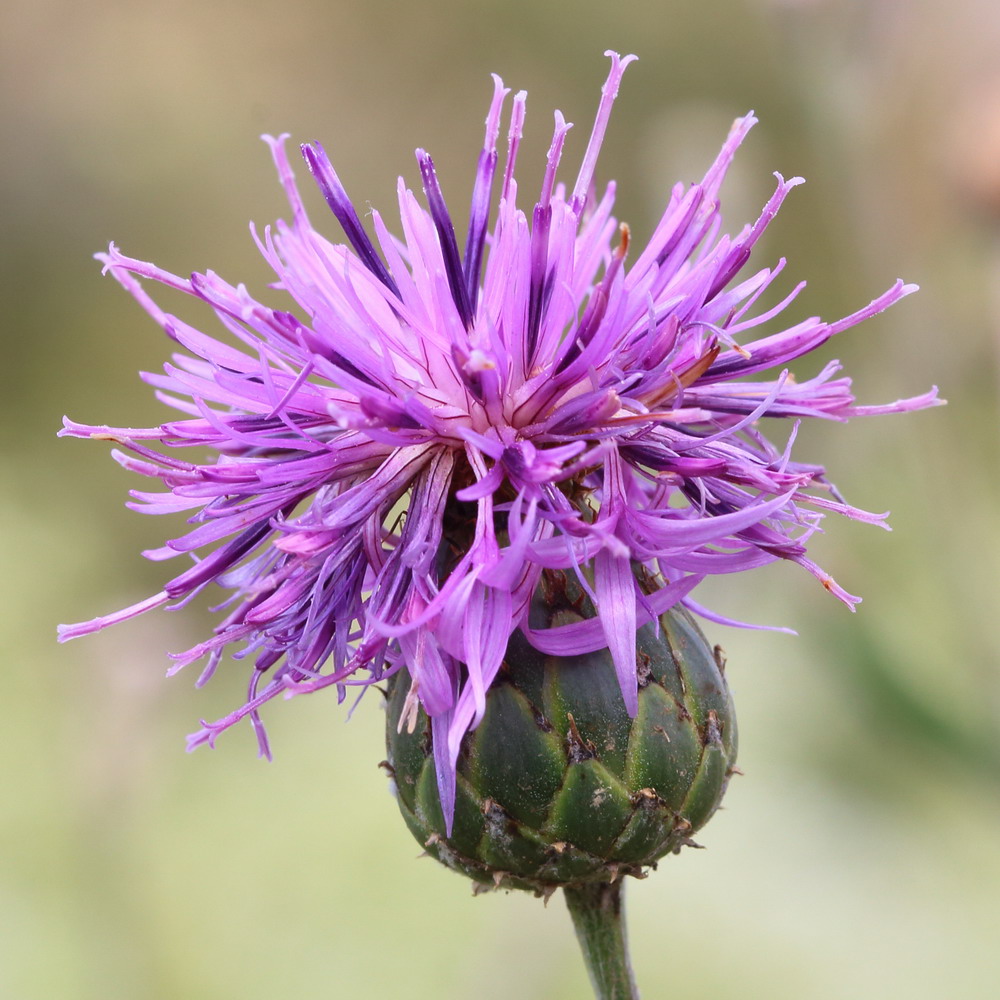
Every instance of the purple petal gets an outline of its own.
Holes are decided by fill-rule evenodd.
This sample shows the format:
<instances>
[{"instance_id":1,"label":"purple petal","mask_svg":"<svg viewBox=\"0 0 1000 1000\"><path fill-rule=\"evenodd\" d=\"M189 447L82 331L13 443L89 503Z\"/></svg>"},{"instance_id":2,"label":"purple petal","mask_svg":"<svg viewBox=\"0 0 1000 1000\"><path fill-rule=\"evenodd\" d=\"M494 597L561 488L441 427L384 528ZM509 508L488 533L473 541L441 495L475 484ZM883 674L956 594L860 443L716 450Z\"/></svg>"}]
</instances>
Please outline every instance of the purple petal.
<instances>
[{"instance_id":1,"label":"purple petal","mask_svg":"<svg viewBox=\"0 0 1000 1000\"><path fill-rule=\"evenodd\" d=\"M636 584L629 555L618 556L604 549L594 559L595 586L599 619L613 660L627 710L633 718L638 711L635 637L636 633Z\"/></svg>"}]
</instances>

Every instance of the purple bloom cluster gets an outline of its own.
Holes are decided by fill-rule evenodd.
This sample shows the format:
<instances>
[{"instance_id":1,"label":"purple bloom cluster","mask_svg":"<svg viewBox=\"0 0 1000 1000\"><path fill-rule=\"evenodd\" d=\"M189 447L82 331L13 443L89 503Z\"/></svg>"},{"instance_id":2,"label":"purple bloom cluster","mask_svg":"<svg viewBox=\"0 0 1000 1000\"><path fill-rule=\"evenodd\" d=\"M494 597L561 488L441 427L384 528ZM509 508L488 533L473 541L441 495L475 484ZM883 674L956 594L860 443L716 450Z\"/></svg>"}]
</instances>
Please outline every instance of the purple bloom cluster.
<instances>
[{"instance_id":1,"label":"purple bloom cluster","mask_svg":"<svg viewBox=\"0 0 1000 1000\"><path fill-rule=\"evenodd\" d=\"M857 406L836 361L801 383L782 367L915 290L899 282L864 308L833 323L812 316L777 332L756 334L786 309L803 285L771 308L754 310L785 263L738 278L758 240L799 177L779 182L757 221L734 237L720 234L719 189L733 156L756 119L739 118L701 184L676 186L645 247L631 248L628 228L612 218L614 184L595 197L593 173L623 72L632 58L609 53L612 63L585 155L571 189L556 180L568 124L558 112L540 194L529 212L519 206L515 167L525 114L525 93L513 96L504 169L498 178L497 143L507 91L497 77L473 186L467 238L462 250L430 156L417 150L424 204L399 180L399 233L372 211L370 236L319 143L301 147L306 163L349 243L334 245L312 228L280 138L266 136L292 215L253 237L296 311L271 308L212 272L180 277L111 249L99 259L182 349L162 373L142 376L183 417L146 430L66 423L62 434L115 441L123 467L162 482L165 492L133 491L133 509L154 514L192 512L189 532L144 555L157 561L187 555L194 561L157 595L115 614L60 629L63 640L89 633L171 602L185 603L212 582L231 592L212 637L175 657L173 670L206 658L199 684L210 678L226 648L253 662L244 706L190 737L194 748L248 716L256 729L262 755L270 755L258 710L274 696L369 684L406 666L411 678L410 707L420 703L432 721L442 800L451 799L460 738L478 722L514 629L543 651L564 656L609 647L627 707L636 706L635 630L679 602L719 622L689 596L700 580L785 559L799 564L848 605L857 602L807 557L806 542L829 511L879 525L885 518L846 505L818 466L791 459L798 421L915 410L937 403L936 392L882 406ZM529 628L526 609L544 568L576 573L598 609L597 618L546 630ZM159 308L137 279L156 281L208 303L228 337L218 340ZM777 446L759 430L761 417L789 418L790 434ZM186 447L211 459L176 457Z\"/></svg>"}]
</instances>

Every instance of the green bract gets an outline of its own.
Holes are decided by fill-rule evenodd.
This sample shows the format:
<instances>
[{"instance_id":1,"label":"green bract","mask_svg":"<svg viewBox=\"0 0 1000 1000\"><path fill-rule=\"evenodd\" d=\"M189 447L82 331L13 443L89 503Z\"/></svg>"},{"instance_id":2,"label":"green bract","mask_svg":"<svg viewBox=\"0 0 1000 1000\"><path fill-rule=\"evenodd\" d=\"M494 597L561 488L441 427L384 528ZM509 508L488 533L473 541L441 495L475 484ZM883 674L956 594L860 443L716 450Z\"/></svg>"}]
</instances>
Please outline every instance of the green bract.
<instances>
[{"instance_id":1,"label":"green bract","mask_svg":"<svg viewBox=\"0 0 1000 1000\"><path fill-rule=\"evenodd\" d=\"M501 671L488 692L483 722L464 738L458 762L456 807L452 832L447 837L432 756L431 725L421 709L412 728L399 726L410 681L403 671L392 677L388 698L387 750L400 809L414 836L434 858L488 887L519 888L547 894L559 886L611 881L623 874L637 875L667 853L679 851L718 808L736 757L736 720L719 658L686 611L672 609L659 619L659 634L651 623L637 632L638 712L634 720L627 715L609 651L560 658L536 651L517 631L510 641ZM562 573L547 571L532 608L532 627L562 626L594 612Z\"/></svg>"}]
</instances>

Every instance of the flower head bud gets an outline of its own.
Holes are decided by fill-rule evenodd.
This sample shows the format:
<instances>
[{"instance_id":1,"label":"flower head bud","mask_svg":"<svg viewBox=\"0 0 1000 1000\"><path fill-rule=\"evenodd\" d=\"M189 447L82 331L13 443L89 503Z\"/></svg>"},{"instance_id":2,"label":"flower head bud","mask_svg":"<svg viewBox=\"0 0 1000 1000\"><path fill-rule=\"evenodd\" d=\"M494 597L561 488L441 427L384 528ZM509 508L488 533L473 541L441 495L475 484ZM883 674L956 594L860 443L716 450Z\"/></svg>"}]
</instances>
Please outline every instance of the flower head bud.
<instances>
[{"instance_id":1,"label":"flower head bud","mask_svg":"<svg viewBox=\"0 0 1000 1000\"><path fill-rule=\"evenodd\" d=\"M639 709L633 718L627 711L608 650L570 656L544 655L517 633L509 642L501 671L488 692L482 723L462 739L458 759L453 823L449 824L439 798L431 722L421 709L411 714L410 677L402 670L390 680L387 728L388 764L394 778L400 810L410 830L430 855L485 887L520 888L546 895L558 887L638 875L666 854L679 851L718 808L736 757L736 723L720 660L687 612L672 609L638 631L635 646ZM557 627L593 616L593 607L575 580L561 572L547 571L536 593L531 612L532 628Z\"/></svg>"},{"instance_id":2,"label":"flower head bud","mask_svg":"<svg viewBox=\"0 0 1000 1000\"><path fill-rule=\"evenodd\" d=\"M810 372L804 356L916 290L900 282L842 319L784 318L801 283L764 308L786 261L742 271L798 178L781 178L757 219L732 235L724 234L720 207L721 183L756 118L751 113L737 120L702 181L668 191L662 214L644 243L613 217L615 186L595 187L598 157L626 67L635 59L614 53L575 182L560 164L569 125L558 112L538 193L518 187L516 165L525 121L524 92L512 95L495 77L462 245L431 155L418 149L419 188L398 187L398 219L374 210L363 221L324 150L318 143L303 146L304 163L344 237L331 243L311 219L285 147L287 136L265 137L290 207L286 218L253 233L276 282L260 298L212 270L184 277L110 247L102 263L178 348L162 371L143 375L176 414L153 428L66 422L62 434L117 443L120 463L155 483L133 493L130 508L187 518L187 525L145 556L181 564L154 595L116 612L60 628L61 639L76 638L170 604L177 608L203 596L221 614L210 636L174 657L173 672L202 659L200 684L231 656L249 673L245 701L217 721L208 721L189 739L193 749L248 721L256 732L261 755L271 755L262 715L272 700L331 689L344 701L350 689L393 680L395 713L431 721L434 766L423 763L425 724L392 739L403 803L425 839L466 837L453 808L475 806L476 831L512 823L541 853L533 865L498 858L490 871L515 871L526 886L613 864L642 868L685 837L684 823L694 829L718 796L699 791L698 778L732 738L727 702L702 705L703 688L676 677L713 677L705 690L725 691L687 611L716 622L734 623L696 602L693 593L707 576L734 578L780 559L798 566L852 608L857 601L809 556L810 539L830 513L880 525L885 517L849 505L833 487L825 468L793 448L799 423L920 410L937 404L936 390L883 405L859 405L835 361ZM536 719L521 737L535 750L541 776L531 780L534 807L522 815L510 784L491 784L514 745L496 718ZM214 323L201 329L166 311L155 298L156 285L196 298ZM569 836L585 788L602 801L594 844ZM675 764L676 795L642 771L656 746ZM586 607L559 593L557 580L586 579ZM663 835L626 850L650 814ZM434 818L430 789L417 794L435 776L444 825ZM464 838L449 850L486 865ZM679 629L688 637L683 650L670 639ZM453 558L439 559L443 537ZM501 171L503 121L509 122Z\"/></svg>"}]
</instances>

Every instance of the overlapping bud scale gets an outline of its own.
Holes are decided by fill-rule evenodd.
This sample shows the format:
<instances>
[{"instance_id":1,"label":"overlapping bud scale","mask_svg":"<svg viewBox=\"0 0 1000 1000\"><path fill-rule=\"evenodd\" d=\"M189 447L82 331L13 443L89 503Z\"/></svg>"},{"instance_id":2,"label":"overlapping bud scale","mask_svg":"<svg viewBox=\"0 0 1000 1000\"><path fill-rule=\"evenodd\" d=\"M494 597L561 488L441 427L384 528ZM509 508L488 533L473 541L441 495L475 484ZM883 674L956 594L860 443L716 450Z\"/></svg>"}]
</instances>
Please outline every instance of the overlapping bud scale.
<instances>
[{"instance_id":1,"label":"overlapping bud scale","mask_svg":"<svg viewBox=\"0 0 1000 1000\"><path fill-rule=\"evenodd\" d=\"M430 721L408 698L408 677L397 673L390 681L387 728L388 769L395 785L400 810L412 833L432 856L486 888L520 888L547 895L557 887L639 876L665 854L679 851L716 810L736 761L736 721L719 657L686 612L672 609L639 630L634 646L638 670L637 709L633 717L626 710L607 649L571 657L545 656L519 636L509 643L501 669L488 694L483 722L464 738L458 757L454 823L448 823L439 796ZM582 621L595 612L580 589L562 573L546 572L533 601L532 625L544 628Z\"/></svg>"}]
</instances>

